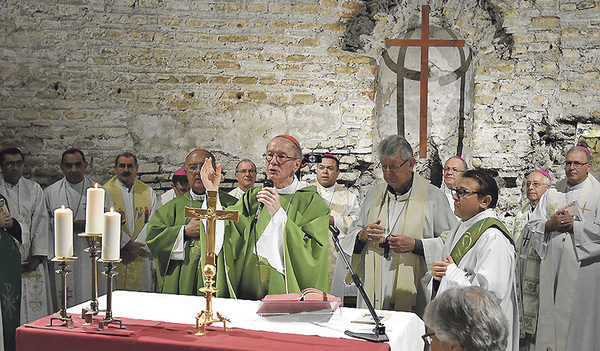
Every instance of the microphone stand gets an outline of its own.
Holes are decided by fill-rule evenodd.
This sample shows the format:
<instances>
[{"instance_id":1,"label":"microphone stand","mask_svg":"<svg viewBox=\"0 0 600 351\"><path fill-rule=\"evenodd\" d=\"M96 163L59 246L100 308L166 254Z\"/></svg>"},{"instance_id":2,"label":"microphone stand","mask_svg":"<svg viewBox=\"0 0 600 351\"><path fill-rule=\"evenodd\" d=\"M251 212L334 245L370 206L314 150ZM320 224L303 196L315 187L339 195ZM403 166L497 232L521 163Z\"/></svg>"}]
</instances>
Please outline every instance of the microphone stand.
<instances>
[{"instance_id":1,"label":"microphone stand","mask_svg":"<svg viewBox=\"0 0 600 351\"><path fill-rule=\"evenodd\" d=\"M360 279L352 267L341 246L338 236L340 233L339 229L333 225L329 225L329 229L332 231L334 243L345 263L346 267L350 272L354 283L358 289L375 323L375 327L373 330L373 334L369 333L359 333L346 330L344 333L349 336L369 341L381 343L389 341L389 339L385 332L385 327L376 313L374 308L367 295Z\"/></svg>"}]
</instances>

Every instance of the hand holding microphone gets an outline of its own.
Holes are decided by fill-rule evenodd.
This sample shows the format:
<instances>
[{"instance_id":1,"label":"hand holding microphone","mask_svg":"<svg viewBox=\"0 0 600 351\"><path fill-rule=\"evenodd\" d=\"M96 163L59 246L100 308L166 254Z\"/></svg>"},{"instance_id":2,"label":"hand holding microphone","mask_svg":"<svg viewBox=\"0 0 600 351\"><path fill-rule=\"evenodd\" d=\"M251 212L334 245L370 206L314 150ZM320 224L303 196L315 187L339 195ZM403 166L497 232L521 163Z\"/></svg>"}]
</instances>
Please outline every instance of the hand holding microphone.
<instances>
[{"instance_id":1,"label":"hand holding microphone","mask_svg":"<svg viewBox=\"0 0 600 351\"><path fill-rule=\"evenodd\" d=\"M257 221L262 211L264 206L266 205L269 212L272 217L279 209L281 207L279 201L279 196L276 192L274 188L274 184L272 180L267 178L264 182L263 188L257 195L257 199L259 203L256 214L254 220Z\"/></svg>"}]
</instances>

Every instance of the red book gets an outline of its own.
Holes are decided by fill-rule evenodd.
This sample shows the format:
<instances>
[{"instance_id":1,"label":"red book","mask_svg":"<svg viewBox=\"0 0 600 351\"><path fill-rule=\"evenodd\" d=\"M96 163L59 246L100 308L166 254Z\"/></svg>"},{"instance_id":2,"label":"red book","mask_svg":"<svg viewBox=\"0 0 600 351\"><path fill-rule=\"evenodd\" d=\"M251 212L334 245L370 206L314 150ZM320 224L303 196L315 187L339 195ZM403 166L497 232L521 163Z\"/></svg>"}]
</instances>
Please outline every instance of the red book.
<instances>
[{"instance_id":1,"label":"red book","mask_svg":"<svg viewBox=\"0 0 600 351\"><path fill-rule=\"evenodd\" d=\"M340 306L342 302L340 298L335 296L313 288L308 288L303 290L301 294L295 293L272 295L267 295L262 299L257 312L259 314L286 314L306 312L334 312Z\"/></svg>"}]
</instances>

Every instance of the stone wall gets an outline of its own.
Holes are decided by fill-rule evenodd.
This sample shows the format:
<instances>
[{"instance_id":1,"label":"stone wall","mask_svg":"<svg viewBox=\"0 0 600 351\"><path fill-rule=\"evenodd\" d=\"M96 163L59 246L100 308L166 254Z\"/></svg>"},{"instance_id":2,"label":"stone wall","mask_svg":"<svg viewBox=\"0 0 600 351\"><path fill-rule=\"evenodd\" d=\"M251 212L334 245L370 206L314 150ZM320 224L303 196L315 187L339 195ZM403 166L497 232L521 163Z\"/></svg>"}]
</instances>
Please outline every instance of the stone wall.
<instances>
[{"instance_id":1,"label":"stone wall","mask_svg":"<svg viewBox=\"0 0 600 351\"><path fill-rule=\"evenodd\" d=\"M27 154L27 175L45 185L60 178L59 156L66 147L78 146L94 159L91 177L104 181L110 177L113 159L119 151L132 151L140 157L142 178L157 188L166 188L169 174L181 165L186 153L197 146L213 150L225 169L228 185L233 180L233 168L239 158L250 157L262 168L261 156L267 141L276 134L289 133L298 137L307 152L334 152L342 155L342 181L360 192L373 181L373 145L395 130L378 130L379 70L385 39L396 38L420 26L421 2L384 0L355 1L313 0L249 2L245 1L111 0L61 0L55 1L7 0L0 10L1 43L0 68L0 142L18 144ZM509 222L520 201L524 172L541 167L560 178L564 151L575 143L586 144L599 154L600 80L600 3L589 1L498 1L450 0L431 2L430 24L450 29L465 39L473 54L473 101L464 155L473 166L489 168L497 172L503 186L499 207ZM428 159L420 160L417 169L426 174L453 151L452 145L440 143ZM456 128L442 124L436 124L436 133L456 133ZM306 178L315 178L309 165Z\"/></svg>"}]
</instances>

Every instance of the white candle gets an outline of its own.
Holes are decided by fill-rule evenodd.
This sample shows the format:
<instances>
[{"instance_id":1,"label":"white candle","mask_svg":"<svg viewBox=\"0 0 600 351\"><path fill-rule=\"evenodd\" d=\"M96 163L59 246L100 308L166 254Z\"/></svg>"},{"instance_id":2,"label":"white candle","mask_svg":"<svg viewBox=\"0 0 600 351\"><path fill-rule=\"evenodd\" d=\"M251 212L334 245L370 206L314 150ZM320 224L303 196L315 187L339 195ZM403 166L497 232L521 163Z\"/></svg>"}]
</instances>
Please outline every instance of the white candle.
<instances>
[{"instance_id":1,"label":"white candle","mask_svg":"<svg viewBox=\"0 0 600 351\"><path fill-rule=\"evenodd\" d=\"M63 206L54 210L54 232L55 236L54 247L56 257L73 257L73 214L72 210Z\"/></svg>"},{"instance_id":2,"label":"white candle","mask_svg":"<svg viewBox=\"0 0 600 351\"><path fill-rule=\"evenodd\" d=\"M120 243L121 221L121 214L117 212L111 207L110 212L104 213L104 228L102 232L102 252L101 256L102 260L118 260L120 257Z\"/></svg>"},{"instance_id":3,"label":"white candle","mask_svg":"<svg viewBox=\"0 0 600 351\"><path fill-rule=\"evenodd\" d=\"M93 188L87 188L86 213L86 222L85 233L94 233L98 234L102 232L104 224L103 220L104 206L105 190L98 187L98 183L96 183Z\"/></svg>"}]
</instances>

